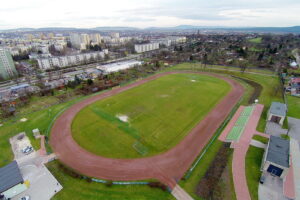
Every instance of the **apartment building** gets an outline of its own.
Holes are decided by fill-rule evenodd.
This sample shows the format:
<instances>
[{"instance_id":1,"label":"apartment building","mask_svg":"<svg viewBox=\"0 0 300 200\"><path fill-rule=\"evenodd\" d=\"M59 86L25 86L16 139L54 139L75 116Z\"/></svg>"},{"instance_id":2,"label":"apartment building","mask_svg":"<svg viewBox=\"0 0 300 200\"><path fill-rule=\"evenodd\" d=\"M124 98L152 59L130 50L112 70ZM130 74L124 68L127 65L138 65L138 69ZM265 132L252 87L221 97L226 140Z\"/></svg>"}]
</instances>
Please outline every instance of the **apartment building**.
<instances>
[{"instance_id":1,"label":"apartment building","mask_svg":"<svg viewBox=\"0 0 300 200\"><path fill-rule=\"evenodd\" d=\"M154 50L159 49L159 43L157 42L153 43L139 44L137 44L134 46L135 50L137 53L141 53Z\"/></svg>"},{"instance_id":2,"label":"apartment building","mask_svg":"<svg viewBox=\"0 0 300 200\"><path fill-rule=\"evenodd\" d=\"M0 48L0 77L3 79L8 79L17 76L17 72L11 55L9 51L2 48Z\"/></svg>"},{"instance_id":3,"label":"apartment building","mask_svg":"<svg viewBox=\"0 0 300 200\"><path fill-rule=\"evenodd\" d=\"M87 53L74 55L66 56L61 56L45 58L41 58L37 59L38 63L40 69L46 70L48 69L52 69L56 67L59 68L76 65L83 64L93 61L95 61L103 59L108 52L107 50L103 51L93 52Z\"/></svg>"}]
</instances>

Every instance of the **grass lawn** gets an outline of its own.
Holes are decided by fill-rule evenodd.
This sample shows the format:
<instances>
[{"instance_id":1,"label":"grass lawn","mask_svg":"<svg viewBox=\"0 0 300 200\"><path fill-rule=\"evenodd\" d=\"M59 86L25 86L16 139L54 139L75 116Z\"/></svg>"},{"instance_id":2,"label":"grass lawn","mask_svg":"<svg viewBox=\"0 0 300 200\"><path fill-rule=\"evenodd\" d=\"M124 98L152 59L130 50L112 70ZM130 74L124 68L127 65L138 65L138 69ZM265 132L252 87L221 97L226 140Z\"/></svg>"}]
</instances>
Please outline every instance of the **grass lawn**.
<instances>
[{"instance_id":1,"label":"grass lawn","mask_svg":"<svg viewBox=\"0 0 300 200\"><path fill-rule=\"evenodd\" d=\"M267 112L270 106L273 101L283 102L283 98L281 92L277 89L280 85L279 78L276 76L272 76L271 74L267 74L263 71L256 70L255 73L257 74L249 73L242 73L237 71L221 70L212 69L212 68L203 69L199 63L184 63L177 65L172 69L182 70L186 70L205 71L217 73L237 76L239 77L248 79L256 82L260 84L263 88L261 94L259 98L259 103L263 104L264 105L264 109L258 125L257 130L261 132L264 132L266 123L267 116Z\"/></svg>"},{"instance_id":2,"label":"grass lawn","mask_svg":"<svg viewBox=\"0 0 300 200\"><path fill-rule=\"evenodd\" d=\"M253 38L248 40L249 42L258 44L262 42L262 38L260 37L256 37L258 38Z\"/></svg>"},{"instance_id":3,"label":"grass lawn","mask_svg":"<svg viewBox=\"0 0 300 200\"><path fill-rule=\"evenodd\" d=\"M287 95L288 107L288 111L287 116L296 118L300 118L300 99L299 97L295 97L293 96Z\"/></svg>"},{"instance_id":4,"label":"grass lawn","mask_svg":"<svg viewBox=\"0 0 300 200\"><path fill-rule=\"evenodd\" d=\"M265 144L267 144L269 140L268 138L258 135L255 135L251 138L253 139L261 142Z\"/></svg>"},{"instance_id":5,"label":"grass lawn","mask_svg":"<svg viewBox=\"0 0 300 200\"><path fill-rule=\"evenodd\" d=\"M66 174L59 170L59 166L57 161L54 161L46 165L48 168L62 185L65 188L61 191L52 198L52 200L67 200L71 199L82 200L93 200L97 199L114 200L130 200L134 199L139 200L150 200L154 199L161 200L169 200L174 199L168 191L164 191L160 189L155 188L151 188L146 185L114 185L109 187L101 183L97 183L93 182L89 183L85 180L79 179L74 178Z\"/></svg>"},{"instance_id":6,"label":"grass lawn","mask_svg":"<svg viewBox=\"0 0 300 200\"><path fill-rule=\"evenodd\" d=\"M198 122L206 116L209 112L230 90L230 85L226 82L220 79L206 75L192 74L173 74L164 76L152 81L109 98L94 103L81 110L76 116L72 124L72 128L73 136L77 143L89 151L103 156L117 158L132 158L145 156L149 156L163 152L178 144ZM138 141L143 144L141 148L146 149L147 154L143 155L133 148L133 144ZM118 119L118 115L128 116L128 122L124 122Z\"/></svg>"},{"instance_id":7,"label":"grass lawn","mask_svg":"<svg viewBox=\"0 0 300 200\"><path fill-rule=\"evenodd\" d=\"M247 152L245 161L246 167L246 174L247 182L249 190L250 195L252 200L258 200L258 191L259 181L261 174L260 168L264 152L264 149L251 146L250 146Z\"/></svg>"}]
</instances>

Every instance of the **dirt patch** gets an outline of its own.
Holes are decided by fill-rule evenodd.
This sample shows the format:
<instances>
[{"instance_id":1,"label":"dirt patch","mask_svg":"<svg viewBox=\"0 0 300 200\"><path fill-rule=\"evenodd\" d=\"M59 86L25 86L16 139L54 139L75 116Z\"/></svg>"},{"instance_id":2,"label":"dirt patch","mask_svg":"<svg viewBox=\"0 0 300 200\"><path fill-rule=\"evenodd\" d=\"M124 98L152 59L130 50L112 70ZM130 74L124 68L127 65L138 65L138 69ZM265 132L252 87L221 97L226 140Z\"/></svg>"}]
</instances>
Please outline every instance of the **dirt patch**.
<instances>
[{"instance_id":1,"label":"dirt patch","mask_svg":"<svg viewBox=\"0 0 300 200\"><path fill-rule=\"evenodd\" d=\"M226 167L231 154L232 154L232 149L230 149L229 145L231 144L227 143L224 143L222 147L219 150L216 157L215 158L211 163L205 175L201 180L198 185L196 189L196 194L205 199L224 199L222 193L222 183L220 186L220 183L221 177Z\"/></svg>"}]
</instances>

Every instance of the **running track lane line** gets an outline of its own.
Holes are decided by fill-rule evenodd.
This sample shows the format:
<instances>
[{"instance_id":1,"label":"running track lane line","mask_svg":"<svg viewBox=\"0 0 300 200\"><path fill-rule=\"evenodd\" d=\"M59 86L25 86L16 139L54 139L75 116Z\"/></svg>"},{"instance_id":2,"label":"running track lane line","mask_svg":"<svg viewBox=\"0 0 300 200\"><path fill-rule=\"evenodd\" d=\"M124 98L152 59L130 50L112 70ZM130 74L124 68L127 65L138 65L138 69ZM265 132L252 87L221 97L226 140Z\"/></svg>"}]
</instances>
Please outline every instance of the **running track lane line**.
<instances>
[{"instance_id":1,"label":"running track lane line","mask_svg":"<svg viewBox=\"0 0 300 200\"><path fill-rule=\"evenodd\" d=\"M91 97L73 105L60 115L55 122L51 130L50 140L50 144L54 152L58 157L61 162L78 172L87 176L103 179L117 181L127 181L149 179L153 178L159 180L173 189L178 181L179 181L208 142L218 128L242 96L244 92L244 88L235 80L216 74L201 72L191 72L181 71L179 72L167 72L154 75L125 86L108 91ZM219 101L219 102L190 132L179 144L165 152L155 156L136 159L115 159L102 157L89 152L78 145L72 137L71 130L71 124L74 117L80 110L88 105L97 101L114 95L140 85L147 82L169 74L178 74L180 73L189 73L209 75L222 79L228 82L232 87L228 94Z\"/></svg>"}]
</instances>

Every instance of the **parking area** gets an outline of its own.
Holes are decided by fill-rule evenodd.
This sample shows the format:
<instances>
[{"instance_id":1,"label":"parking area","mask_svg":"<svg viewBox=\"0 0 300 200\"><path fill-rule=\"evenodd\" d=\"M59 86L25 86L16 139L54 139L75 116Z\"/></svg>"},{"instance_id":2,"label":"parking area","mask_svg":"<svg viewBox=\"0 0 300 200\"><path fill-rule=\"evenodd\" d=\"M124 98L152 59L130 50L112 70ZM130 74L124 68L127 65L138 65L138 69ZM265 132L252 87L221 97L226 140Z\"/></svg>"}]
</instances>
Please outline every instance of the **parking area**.
<instances>
[{"instance_id":1,"label":"parking area","mask_svg":"<svg viewBox=\"0 0 300 200\"><path fill-rule=\"evenodd\" d=\"M28 154L21 151L28 146L31 146L30 140L28 138L25 133L21 133L9 139L12 146L12 149L14 154L23 178L24 180L29 182L29 188L20 194L12 198L12 200L18 200L22 197L26 196L30 196L30 200L49 200L58 192L63 188L60 184L45 166L44 163L46 163L50 160L53 160L53 155L40 154L39 151L34 150Z\"/></svg>"},{"instance_id":2,"label":"parking area","mask_svg":"<svg viewBox=\"0 0 300 200\"><path fill-rule=\"evenodd\" d=\"M259 184L258 194L259 198L259 200L290 200L284 196L283 193L283 180L278 177L272 175L268 173L266 173L262 176L266 177L263 184Z\"/></svg>"},{"instance_id":3,"label":"parking area","mask_svg":"<svg viewBox=\"0 0 300 200\"><path fill-rule=\"evenodd\" d=\"M31 144L29 139L26 135L25 132L22 132L13 137L9 140L11 145L14 156L14 159L17 160L27 155L22 152L26 147L31 147ZM29 152L28 155L29 155L35 152L33 148L32 152Z\"/></svg>"}]
</instances>

